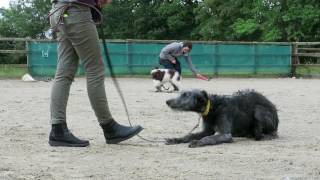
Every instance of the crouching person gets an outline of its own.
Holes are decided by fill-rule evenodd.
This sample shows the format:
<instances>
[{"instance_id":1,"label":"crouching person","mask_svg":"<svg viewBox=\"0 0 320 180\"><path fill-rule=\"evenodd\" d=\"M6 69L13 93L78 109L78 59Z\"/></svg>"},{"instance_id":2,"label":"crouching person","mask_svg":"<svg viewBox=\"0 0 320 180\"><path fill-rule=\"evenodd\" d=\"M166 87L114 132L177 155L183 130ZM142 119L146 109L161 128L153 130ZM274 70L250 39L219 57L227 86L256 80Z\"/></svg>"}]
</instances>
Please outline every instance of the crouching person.
<instances>
[{"instance_id":1,"label":"crouching person","mask_svg":"<svg viewBox=\"0 0 320 180\"><path fill-rule=\"evenodd\" d=\"M162 49L159 55L159 64L163 66L166 69L172 69L177 71L180 75L181 76L182 71L180 62L177 58L183 56L189 68L192 72L197 78L202 78L204 77L200 74L198 72L192 63L192 60L190 55L188 54L191 52L192 48L192 43L188 41L184 42L174 42L169 44L162 48ZM175 92L180 90L176 87L174 87Z\"/></svg>"}]
</instances>

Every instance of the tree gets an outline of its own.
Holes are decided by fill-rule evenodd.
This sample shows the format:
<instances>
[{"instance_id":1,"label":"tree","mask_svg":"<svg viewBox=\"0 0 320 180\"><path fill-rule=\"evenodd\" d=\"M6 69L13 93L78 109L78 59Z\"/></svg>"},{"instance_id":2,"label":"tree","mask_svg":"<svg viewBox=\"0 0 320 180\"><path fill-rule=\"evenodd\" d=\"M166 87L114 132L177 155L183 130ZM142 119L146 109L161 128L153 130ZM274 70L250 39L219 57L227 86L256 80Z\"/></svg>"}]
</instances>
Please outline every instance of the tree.
<instances>
[{"instance_id":1,"label":"tree","mask_svg":"<svg viewBox=\"0 0 320 180\"><path fill-rule=\"evenodd\" d=\"M320 41L320 1L316 0L293 0L289 2L286 1L282 1L282 6L286 8L283 9L286 13L283 14L282 21L286 25L284 29L287 36L284 40L289 41Z\"/></svg>"},{"instance_id":2,"label":"tree","mask_svg":"<svg viewBox=\"0 0 320 180\"><path fill-rule=\"evenodd\" d=\"M161 38L164 39L188 39L197 38L192 36L194 35L192 32L196 26L195 23L195 15L193 11L196 6L197 8L198 2L199 1L183 0L167 0L162 2L157 10L157 13L159 17L161 17L162 21L161 21L163 28L166 32L164 37Z\"/></svg>"},{"instance_id":3,"label":"tree","mask_svg":"<svg viewBox=\"0 0 320 180\"><path fill-rule=\"evenodd\" d=\"M2 15L3 16L0 20L0 35L6 37L28 37L35 38L45 30L49 26L46 18L51 6L50 0L17 0L16 2L11 4L9 9L5 10Z\"/></svg>"},{"instance_id":4,"label":"tree","mask_svg":"<svg viewBox=\"0 0 320 180\"><path fill-rule=\"evenodd\" d=\"M195 25L193 9L197 6L198 2L189 0L167 0L163 1L147 0L119 0L117 1L113 1L112 5L106 7L103 12L106 20L105 26L106 32L108 38L119 38L124 39L128 38L133 39L191 39L191 33Z\"/></svg>"},{"instance_id":5,"label":"tree","mask_svg":"<svg viewBox=\"0 0 320 180\"><path fill-rule=\"evenodd\" d=\"M198 26L195 33L198 33L200 39L207 40L229 40L252 41L320 41L320 17L320 2L316 0L294 0L290 1L284 0L239 0L235 1L229 0L204 0L196 10L196 22Z\"/></svg>"},{"instance_id":6,"label":"tree","mask_svg":"<svg viewBox=\"0 0 320 180\"><path fill-rule=\"evenodd\" d=\"M106 6L103 10L103 14L105 21L103 25L106 37L112 39L168 39L209 40L248 41L320 41L320 0L236 0L165 0L161 1L151 0L113 0L113 4ZM49 11L51 5L50 0L16 0L9 9L3 11L0 20L0 36L9 37L28 37L35 38L40 35L49 25L46 17Z\"/></svg>"}]
</instances>

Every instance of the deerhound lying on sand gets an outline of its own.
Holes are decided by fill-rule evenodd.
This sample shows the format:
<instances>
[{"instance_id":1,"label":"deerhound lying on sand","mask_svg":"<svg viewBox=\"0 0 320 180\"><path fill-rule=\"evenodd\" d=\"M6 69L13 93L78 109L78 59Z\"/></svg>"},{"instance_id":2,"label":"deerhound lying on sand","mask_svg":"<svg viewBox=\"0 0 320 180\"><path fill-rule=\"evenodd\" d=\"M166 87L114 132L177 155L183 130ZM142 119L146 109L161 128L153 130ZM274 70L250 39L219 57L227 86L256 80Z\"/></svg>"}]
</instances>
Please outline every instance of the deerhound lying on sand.
<instances>
[{"instance_id":1,"label":"deerhound lying on sand","mask_svg":"<svg viewBox=\"0 0 320 180\"><path fill-rule=\"evenodd\" d=\"M168 100L166 102L168 106L175 110L196 112L201 114L203 119L203 130L198 133L189 134L180 138L172 138L166 139L166 144L190 143L188 147L196 147L208 145L213 145L223 143L229 143L233 141L231 137L251 137L257 140L272 139L277 137L277 130L279 122L276 107L263 95L253 90L238 91L231 96L222 95L208 95L206 91L200 90L195 90L191 91L187 91L182 93L176 98Z\"/></svg>"}]
</instances>

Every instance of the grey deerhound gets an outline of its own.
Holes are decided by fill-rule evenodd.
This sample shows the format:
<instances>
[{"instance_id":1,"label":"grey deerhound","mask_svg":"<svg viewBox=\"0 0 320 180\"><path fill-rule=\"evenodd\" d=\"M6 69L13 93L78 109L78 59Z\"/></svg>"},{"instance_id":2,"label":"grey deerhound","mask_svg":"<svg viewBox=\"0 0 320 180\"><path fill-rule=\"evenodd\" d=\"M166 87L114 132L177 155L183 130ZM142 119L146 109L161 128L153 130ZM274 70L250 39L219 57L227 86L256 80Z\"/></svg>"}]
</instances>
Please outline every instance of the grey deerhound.
<instances>
[{"instance_id":1,"label":"grey deerhound","mask_svg":"<svg viewBox=\"0 0 320 180\"><path fill-rule=\"evenodd\" d=\"M230 96L224 95L208 95L207 91L199 90L194 90L192 91L187 91L180 94L177 98L171 99L166 101L167 105L174 110L189 111L200 113L202 115L203 123L203 130L198 133L192 133L180 138L172 138L166 139L166 144L190 143L188 147L198 147L208 145L213 145L223 143L229 143L233 141L232 137L244 137L253 138L256 140L260 140L273 139L277 137L277 130L279 122L276 107L263 95L253 90L239 91Z\"/></svg>"}]
</instances>

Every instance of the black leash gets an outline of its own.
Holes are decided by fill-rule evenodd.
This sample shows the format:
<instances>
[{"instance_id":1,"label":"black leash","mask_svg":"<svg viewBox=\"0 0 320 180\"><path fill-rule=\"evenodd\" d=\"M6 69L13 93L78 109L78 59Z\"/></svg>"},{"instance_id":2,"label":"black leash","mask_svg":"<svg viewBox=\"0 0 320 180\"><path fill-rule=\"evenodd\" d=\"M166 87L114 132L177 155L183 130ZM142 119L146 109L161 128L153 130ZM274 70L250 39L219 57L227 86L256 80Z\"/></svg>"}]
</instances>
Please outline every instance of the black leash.
<instances>
[{"instance_id":1,"label":"black leash","mask_svg":"<svg viewBox=\"0 0 320 180\"><path fill-rule=\"evenodd\" d=\"M119 84L117 80L114 72L113 69L112 65L111 60L107 46L107 44L105 40L105 37L102 25L100 24L99 30L100 28L100 33L102 40L103 47L104 53L106 57L108 67L110 74L110 76L117 90L120 97L126 113L127 117L127 119L131 127L132 127L132 124L130 118L129 113L124 96L121 89ZM161 142L162 143L167 141L161 140L151 140L143 137L139 135L137 135L139 138L143 140L148 142L157 143Z\"/></svg>"},{"instance_id":2,"label":"black leash","mask_svg":"<svg viewBox=\"0 0 320 180\"><path fill-rule=\"evenodd\" d=\"M78 2L74 4L76 4L89 6L92 10L93 15L97 18L95 24L100 26L99 28L103 46L104 53L106 57L107 63L109 70L110 76L117 90L120 97L126 113L127 117L127 119L131 127L133 127L133 126L130 119L129 113L125 99L119 84L114 73L112 65L111 60L105 39L105 35L103 30L102 21L103 15L102 17L101 9L99 9L95 7L85 3ZM63 6L49 13L46 18L49 19L50 15L51 16L58 11L62 9L59 20L56 26L50 28L48 32L50 35L55 32L59 23L63 21L63 15L68 8L74 5L73 3L68 3ZM164 140L151 140L143 137L139 135L137 135L139 138L145 141L155 143L160 143L167 142ZM197 125L188 133L190 133L199 126L201 116L200 115ZM51 39L50 37L47 38Z\"/></svg>"},{"instance_id":3,"label":"black leash","mask_svg":"<svg viewBox=\"0 0 320 180\"><path fill-rule=\"evenodd\" d=\"M101 24L99 28L103 46L104 53L106 57L108 68L109 68L110 76L117 90L120 97L126 113L127 117L127 119L131 127L132 127L132 124L130 118L129 113L124 96L121 89L119 84L114 73L112 65L111 60L105 39L105 35L104 34L102 25ZM145 138L140 135L137 135L139 138L145 141L155 143L162 143L167 141L161 140L152 140ZM189 134L199 127L200 123L201 115L199 115L198 121L196 125L189 131Z\"/></svg>"}]
</instances>

